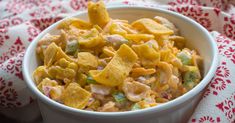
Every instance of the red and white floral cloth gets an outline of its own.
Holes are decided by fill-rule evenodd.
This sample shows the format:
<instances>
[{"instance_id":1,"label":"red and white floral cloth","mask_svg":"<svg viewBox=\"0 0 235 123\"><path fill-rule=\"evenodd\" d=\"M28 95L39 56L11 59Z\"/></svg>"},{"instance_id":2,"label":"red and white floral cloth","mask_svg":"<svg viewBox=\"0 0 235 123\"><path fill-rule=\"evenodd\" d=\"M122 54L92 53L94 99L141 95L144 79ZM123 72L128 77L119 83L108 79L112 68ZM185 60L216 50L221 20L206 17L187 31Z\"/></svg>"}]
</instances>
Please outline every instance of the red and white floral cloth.
<instances>
[{"instance_id":1,"label":"red and white floral cloth","mask_svg":"<svg viewBox=\"0 0 235 123\"><path fill-rule=\"evenodd\" d=\"M220 65L217 70L216 74L208 86L207 90L191 118L190 118L189 122L195 123L202 122L211 122L220 123L235 122L235 40L235 0L104 0L110 6L121 5L119 4L134 6L134 5L152 7L158 7L174 11L185 15L193 19L205 27L210 31L216 42L219 50ZM25 50L32 40L43 30L55 22L61 19L61 13L68 14L77 12L77 11L86 9L87 0L0 0L0 108L8 108L21 107L27 105L33 101L33 97L26 87L25 83L22 76L22 60Z\"/></svg>"}]
</instances>

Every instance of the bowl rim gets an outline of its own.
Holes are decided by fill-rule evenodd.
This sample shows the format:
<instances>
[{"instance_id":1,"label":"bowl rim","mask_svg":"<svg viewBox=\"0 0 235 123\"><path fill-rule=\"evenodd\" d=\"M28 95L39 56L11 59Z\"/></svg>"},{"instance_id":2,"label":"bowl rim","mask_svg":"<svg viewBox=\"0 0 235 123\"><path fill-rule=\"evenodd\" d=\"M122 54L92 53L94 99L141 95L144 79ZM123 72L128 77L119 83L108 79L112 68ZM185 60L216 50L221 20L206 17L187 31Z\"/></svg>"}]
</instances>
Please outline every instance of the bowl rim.
<instances>
[{"instance_id":1,"label":"bowl rim","mask_svg":"<svg viewBox=\"0 0 235 123\"><path fill-rule=\"evenodd\" d=\"M177 18L179 18L189 22L195 25L196 26L206 34L210 45L212 47L212 51L213 59L210 67L207 73L197 86L193 88L193 89L177 98L168 102L152 107L134 111L116 112L104 112L88 111L80 109L73 108L60 103L53 100L49 98L40 92L37 88L32 79L31 75L28 70L28 66L30 63L29 58L30 60L30 51L35 50L32 46L36 45L37 41L49 31L57 26L57 24L66 19L72 17L77 16L81 14L86 14L88 10L78 12L68 17L64 18L57 22L53 24L40 33L31 43L28 47L25 53L25 55L23 61L23 75L26 82L28 88L36 95L37 99L41 100L45 103L62 111L73 113L77 113L84 116L95 116L100 117L98 116L107 117L128 116L140 115L144 113L145 114L163 111L172 108L185 102L196 95L204 89L210 81L214 75L218 65L218 51L217 46L214 40L208 31L202 26L198 23L191 19L181 14L168 10L160 8L152 8L141 6L131 6L115 5L117 6L113 6L107 7L107 10L129 9L147 10L156 11L167 14L177 16Z\"/></svg>"}]
</instances>

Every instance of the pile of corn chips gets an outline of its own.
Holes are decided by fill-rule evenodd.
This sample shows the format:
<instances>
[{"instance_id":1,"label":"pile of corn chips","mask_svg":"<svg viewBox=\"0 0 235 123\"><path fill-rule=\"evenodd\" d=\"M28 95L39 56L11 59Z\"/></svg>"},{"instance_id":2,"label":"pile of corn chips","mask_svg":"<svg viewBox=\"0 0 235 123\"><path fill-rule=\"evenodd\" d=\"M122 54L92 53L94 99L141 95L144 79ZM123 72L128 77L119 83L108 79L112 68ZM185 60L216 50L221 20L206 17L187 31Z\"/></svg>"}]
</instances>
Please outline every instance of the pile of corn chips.
<instances>
[{"instance_id":1,"label":"pile of corn chips","mask_svg":"<svg viewBox=\"0 0 235 123\"><path fill-rule=\"evenodd\" d=\"M195 50L191 50L185 47L186 38L179 36L179 32L175 25L165 18L158 16L151 18L142 18L130 23L126 20L115 19L111 19L102 1L95 3L89 1L88 8L89 22L84 21L77 18L70 18L65 20L59 24L58 29L62 32L58 35L53 35L47 34L40 40L37 46L37 54L43 62L43 65L38 67L33 73L33 77L38 88L41 92L50 98L65 105L76 108L85 110L94 111L111 112L137 110L159 105L174 99L182 95L197 85L201 79L200 68L202 59Z\"/></svg>"}]
</instances>

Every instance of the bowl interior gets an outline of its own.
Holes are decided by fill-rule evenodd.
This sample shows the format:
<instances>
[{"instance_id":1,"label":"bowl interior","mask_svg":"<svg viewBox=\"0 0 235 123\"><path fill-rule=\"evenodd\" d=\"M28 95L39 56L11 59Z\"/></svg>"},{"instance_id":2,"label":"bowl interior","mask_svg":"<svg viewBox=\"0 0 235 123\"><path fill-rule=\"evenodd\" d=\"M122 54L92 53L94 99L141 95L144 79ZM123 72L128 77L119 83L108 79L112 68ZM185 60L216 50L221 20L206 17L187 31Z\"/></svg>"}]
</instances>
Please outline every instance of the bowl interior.
<instances>
[{"instance_id":1,"label":"bowl interior","mask_svg":"<svg viewBox=\"0 0 235 123\"><path fill-rule=\"evenodd\" d=\"M203 70L202 75L205 77L210 69L212 65L213 60L214 60L216 55L215 44L214 45L211 37L210 37L208 32L202 27L198 24L181 15L166 11L166 10L151 9L147 8L133 7L118 7L114 8L109 8L108 11L110 16L114 19L122 19L129 20L129 22L142 18L152 18L155 16L161 16L166 18L170 21L174 23L179 30L181 35L185 37L188 41L186 45L192 49L196 49L203 58ZM33 71L38 67L41 63L38 58L37 58L35 49L38 41L47 33L56 34L59 32L56 28L57 24L61 21L59 21L48 28L41 33L34 40L30 45L27 51L24 61L24 74L28 75L30 77L28 78L26 77L27 84L30 86L35 86L32 76ZM85 12L81 12L73 16L81 19L88 20L87 13ZM209 81L207 76L206 81L204 77L203 81L199 84L204 84L197 93L203 89ZM32 89L35 93L39 93L39 91L34 91L35 87L31 87L31 91ZM194 96L196 94L190 93ZM213 77L209 77L210 80ZM193 90L197 88L199 87L195 87ZM187 97L190 97L189 93ZM215 70L211 71L213 73L214 71ZM174 99L177 100L181 100L179 99ZM184 96L187 95L186 93ZM158 107L153 107L156 108Z\"/></svg>"}]
</instances>

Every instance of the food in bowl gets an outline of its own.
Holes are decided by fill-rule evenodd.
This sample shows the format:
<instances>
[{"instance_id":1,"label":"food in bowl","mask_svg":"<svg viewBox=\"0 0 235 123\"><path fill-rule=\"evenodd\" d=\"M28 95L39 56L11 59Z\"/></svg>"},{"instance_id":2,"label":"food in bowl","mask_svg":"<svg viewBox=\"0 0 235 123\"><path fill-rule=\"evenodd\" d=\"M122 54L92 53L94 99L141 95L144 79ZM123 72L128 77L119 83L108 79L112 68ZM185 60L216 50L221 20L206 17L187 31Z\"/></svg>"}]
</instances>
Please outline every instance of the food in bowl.
<instances>
[{"instance_id":1,"label":"food in bowl","mask_svg":"<svg viewBox=\"0 0 235 123\"><path fill-rule=\"evenodd\" d=\"M33 74L33 77L38 89L45 95L54 100L70 107L86 110L104 112L115 112L137 110L159 105L174 99L182 95L190 90L198 84L202 78L200 72L200 63L202 59L196 51L185 47L186 39L178 34L181 32L175 27L173 23L162 17L158 16L152 18L141 18L129 24L127 20L113 19L110 18L102 1L95 3L89 1L88 8L89 22L84 21L77 18L70 18L61 22L58 27L60 34L56 35L46 34L39 42L36 51L44 65L37 67Z\"/></svg>"}]
</instances>

